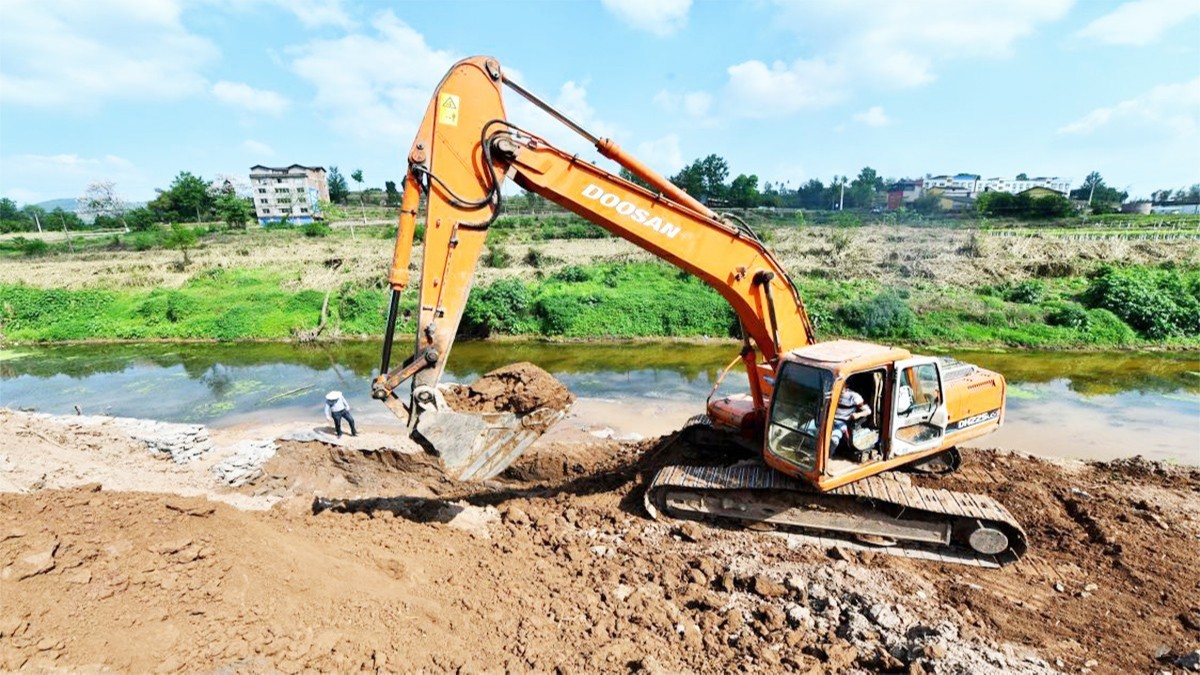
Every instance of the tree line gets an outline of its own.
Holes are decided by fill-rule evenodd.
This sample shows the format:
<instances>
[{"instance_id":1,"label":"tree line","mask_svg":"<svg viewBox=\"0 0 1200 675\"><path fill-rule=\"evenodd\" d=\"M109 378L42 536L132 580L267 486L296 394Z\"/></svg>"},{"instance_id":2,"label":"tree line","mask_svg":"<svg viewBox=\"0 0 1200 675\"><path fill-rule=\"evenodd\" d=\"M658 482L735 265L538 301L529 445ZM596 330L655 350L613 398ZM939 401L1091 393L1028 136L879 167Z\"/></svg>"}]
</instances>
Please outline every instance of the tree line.
<instances>
[{"instance_id":1,"label":"tree line","mask_svg":"<svg viewBox=\"0 0 1200 675\"><path fill-rule=\"evenodd\" d=\"M248 190L236 177L220 177L211 181L187 171L180 171L167 189L158 189L154 199L142 206L131 207L115 190L115 185L109 181L97 181L90 184L76 201L77 209L73 212L57 208L49 212L35 205L20 207L10 198L0 199L0 232L29 232L49 229L75 231L90 229L122 229L128 232L142 232L152 230L161 225L221 221L231 227L244 228L254 214L252 199L242 194ZM94 216L91 225L87 224L79 214Z\"/></svg>"}]
</instances>

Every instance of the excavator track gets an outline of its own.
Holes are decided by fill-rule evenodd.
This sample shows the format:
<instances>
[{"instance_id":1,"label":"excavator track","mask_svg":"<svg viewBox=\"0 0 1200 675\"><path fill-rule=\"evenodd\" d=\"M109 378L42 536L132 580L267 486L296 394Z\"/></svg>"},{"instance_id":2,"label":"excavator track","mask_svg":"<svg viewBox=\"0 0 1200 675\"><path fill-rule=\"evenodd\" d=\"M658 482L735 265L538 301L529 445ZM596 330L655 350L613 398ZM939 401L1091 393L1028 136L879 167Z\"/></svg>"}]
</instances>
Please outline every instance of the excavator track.
<instances>
[{"instance_id":1,"label":"excavator track","mask_svg":"<svg viewBox=\"0 0 1200 675\"><path fill-rule=\"evenodd\" d=\"M728 466L668 466L658 472L644 494L646 510L655 518L739 520L869 541L892 540L897 546L881 550L889 553L985 567L998 567L1018 561L1028 549L1025 532L1007 510L995 500L981 495L911 486L906 477L887 474L872 476L825 493L758 463Z\"/></svg>"}]
</instances>

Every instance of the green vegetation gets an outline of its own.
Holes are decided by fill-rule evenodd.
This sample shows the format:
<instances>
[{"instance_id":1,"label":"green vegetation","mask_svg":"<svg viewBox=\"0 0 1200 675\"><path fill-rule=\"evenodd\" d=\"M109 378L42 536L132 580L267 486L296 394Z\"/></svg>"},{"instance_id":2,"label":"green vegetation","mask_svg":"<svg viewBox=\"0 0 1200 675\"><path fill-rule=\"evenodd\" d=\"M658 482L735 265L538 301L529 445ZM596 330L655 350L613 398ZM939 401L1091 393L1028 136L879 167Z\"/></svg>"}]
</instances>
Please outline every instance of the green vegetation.
<instances>
[{"instance_id":1,"label":"green vegetation","mask_svg":"<svg viewBox=\"0 0 1200 675\"><path fill-rule=\"evenodd\" d=\"M1110 311L1147 338L1157 339L1200 335L1200 273L1182 274L1173 270L1152 269L1141 267L1117 268L1106 266L1093 277L1082 297L1089 306Z\"/></svg>"},{"instance_id":2,"label":"green vegetation","mask_svg":"<svg viewBox=\"0 0 1200 675\"><path fill-rule=\"evenodd\" d=\"M570 266L540 281L527 283L514 279L500 280L488 286L472 289L460 332L476 338L502 334L537 334L550 336L588 338L662 336L669 337L732 336L737 323L731 308L717 293L697 279L662 264L644 263L623 265Z\"/></svg>"},{"instance_id":3,"label":"green vegetation","mask_svg":"<svg viewBox=\"0 0 1200 675\"><path fill-rule=\"evenodd\" d=\"M821 338L852 337L914 345L1000 345L1047 348L1200 347L1200 272L1140 267L1108 268L1089 278L1075 277L969 289L919 287L901 292L867 280L796 279ZM211 269L193 275L183 288L121 291L36 289L17 285L0 285L0 327L6 340L53 341L108 339L288 339L318 324L324 293L314 290L284 291L279 274L263 270ZM464 336L533 335L573 338L737 336L737 319L723 299L707 285L663 263L569 265L536 280L503 279L473 288L460 330ZM329 304L329 336L379 335L383 329L386 295L382 289L347 286L335 288ZM412 295L401 304L404 317L412 315ZM405 319L400 329L412 330L411 321Z\"/></svg>"},{"instance_id":4,"label":"green vegetation","mask_svg":"<svg viewBox=\"0 0 1200 675\"><path fill-rule=\"evenodd\" d=\"M314 328L319 321L324 294L315 290L287 291L281 288L279 275L260 270L228 270L212 269L194 275L182 288L129 291L39 289L0 283L0 320L5 338L20 341L60 341L106 339L210 339L226 341L254 339L289 339L302 330ZM330 321L342 335L377 335L383 331L386 295L378 289L341 289L330 301Z\"/></svg>"},{"instance_id":5,"label":"green vegetation","mask_svg":"<svg viewBox=\"0 0 1200 675\"><path fill-rule=\"evenodd\" d=\"M988 192L979 196L975 206L979 213L989 216L1035 219L1040 220L1065 217L1073 213L1074 209L1069 200L1060 195L1050 195L1035 197L1026 193L1014 194L1003 192Z\"/></svg>"}]
</instances>

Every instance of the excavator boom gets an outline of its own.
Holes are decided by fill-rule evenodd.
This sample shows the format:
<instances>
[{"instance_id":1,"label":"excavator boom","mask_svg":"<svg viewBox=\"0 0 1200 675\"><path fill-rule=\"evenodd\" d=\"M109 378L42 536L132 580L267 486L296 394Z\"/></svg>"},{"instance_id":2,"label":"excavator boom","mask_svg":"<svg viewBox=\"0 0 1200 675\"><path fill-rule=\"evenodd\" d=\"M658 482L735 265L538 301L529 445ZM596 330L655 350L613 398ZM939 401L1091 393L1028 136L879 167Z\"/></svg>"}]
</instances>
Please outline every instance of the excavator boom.
<instances>
[{"instance_id":1,"label":"excavator boom","mask_svg":"<svg viewBox=\"0 0 1200 675\"><path fill-rule=\"evenodd\" d=\"M506 176L523 188L551 200L708 282L732 305L747 338L743 358L748 373L771 372L783 351L815 342L815 335L802 301L780 263L746 225L720 217L607 139L598 139L516 84L506 79L494 58L474 57L457 63L441 82L430 103L410 152L390 281L392 292L381 370L372 394L409 422L415 440L442 459L450 473L460 479L485 479L501 471L564 412L538 411L537 415L469 419L447 407L437 388L462 317L489 226L499 213ZM591 163L586 163L507 121L500 89L506 84L594 143L597 150L652 186L647 190ZM417 332L413 355L400 366L392 369L391 355L400 295L409 283L409 265L422 196L427 206L417 313ZM765 410L766 402L758 377L750 378L756 409ZM407 402L395 390L410 377L413 389Z\"/></svg>"}]
</instances>

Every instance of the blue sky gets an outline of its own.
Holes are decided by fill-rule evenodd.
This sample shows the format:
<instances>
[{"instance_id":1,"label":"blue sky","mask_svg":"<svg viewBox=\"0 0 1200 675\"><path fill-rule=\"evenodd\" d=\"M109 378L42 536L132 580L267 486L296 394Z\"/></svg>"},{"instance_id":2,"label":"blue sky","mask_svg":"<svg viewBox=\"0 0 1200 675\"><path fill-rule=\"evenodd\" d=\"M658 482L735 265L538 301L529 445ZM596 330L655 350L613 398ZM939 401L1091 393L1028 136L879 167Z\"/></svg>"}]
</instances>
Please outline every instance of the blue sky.
<instances>
[{"instance_id":1,"label":"blue sky","mask_svg":"<svg viewBox=\"0 0 1200 675\"><path fill-rule=\"evenodd\" d=\"M494 55L514 78L600 135L608 135L665 174L711 152L727 158L732 173L755 173L762 184L855 174L868 164L889 178L960 172L1065 176L1078 183L1092 169L1135 196L1200 182L1200 0L1026 0L822 1L606 0L567 2L346 2L322 0L5 0L0 7L0 194L22 203L76 196L93 180L111 180L128 200L145 201L183 169L211 179L222 174L246 176L251 165L300 163L363 169L369 186L400 179L413 134L436 83L456 59L476 54ZM510 94L509 117L573 151L587 152L585 145Z\"/></svg>"}]
</instances>

